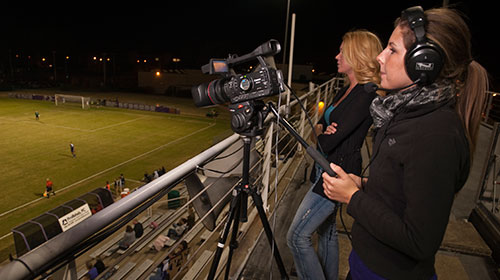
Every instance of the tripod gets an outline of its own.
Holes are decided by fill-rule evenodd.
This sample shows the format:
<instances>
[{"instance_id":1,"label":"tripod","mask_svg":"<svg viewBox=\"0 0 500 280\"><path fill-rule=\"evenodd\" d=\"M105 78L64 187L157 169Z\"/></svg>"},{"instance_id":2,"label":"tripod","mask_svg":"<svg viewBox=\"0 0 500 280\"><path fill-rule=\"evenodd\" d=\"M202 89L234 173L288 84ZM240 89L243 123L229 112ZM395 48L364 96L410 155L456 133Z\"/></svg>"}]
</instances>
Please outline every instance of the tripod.
<instances>
[{"instance_id":1,"label":"tripod","mask_svg":"<svg viewBox=\"0 0 500 280\"><path fill-rule=\"evenodd\" d=\"M268 220L264 209L262 199L255 187L251 185L249 181L250 157L250 145L253 137L262 133L262 123L267 112L264 108L263 103L257 102L243 102L245 103L229 107L234 109L233 114L232 127L234 131L242 135L243 145L243 164L242 177L241 181L233 191L228 218L218 243L216 251L209 274L208 279L214 279L221 256L232 224L232 228L228 259L225 275L225 279L228 279L233 252L238 246L237 239L239 223L247 221L247 209L248 193L252 198L256 207L270 245L274 253L274 258L278 266L282 279L288 279L288 277ZM257 127L252 123L257 120Z\"/></svg>"}]
</instances>

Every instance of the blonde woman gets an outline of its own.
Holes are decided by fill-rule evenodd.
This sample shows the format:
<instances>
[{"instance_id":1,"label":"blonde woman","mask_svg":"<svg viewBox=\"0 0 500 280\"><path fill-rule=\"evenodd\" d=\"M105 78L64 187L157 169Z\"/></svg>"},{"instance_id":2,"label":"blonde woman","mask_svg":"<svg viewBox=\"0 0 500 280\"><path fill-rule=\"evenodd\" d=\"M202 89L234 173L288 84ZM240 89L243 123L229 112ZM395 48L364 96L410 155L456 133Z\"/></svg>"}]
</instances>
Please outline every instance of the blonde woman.
<instances>
[{"instance_id":1,"label":"blonde woman","mask_svg":"<svg viewBox=\"0 0 500 280\"><path fill-rule=\"evenodd\" d=\"M361 171L361 157L360 150L367 132L372 123L372 119L369 112L369 106L377 94L365 91L363 84L370 82L380 83L379 66L375 58L383 49L377 36L370 32L362 30L345 33L339 54L336 56L338 72L346 75L349 81L348 85L337 94L332 103L327 108L315 128L320 148L330 162L334 162L350 172L359 175ZM287 235L287 243L293 254L296 270L300 279L338 279L338 244L335 219L337 202L327 198L323 192L320 168L316 167L312 174L313 184L303 199L296 213ZM317 254L312 245L311 237L316 230L319 234Z\"/></svg>"}]
</instances>

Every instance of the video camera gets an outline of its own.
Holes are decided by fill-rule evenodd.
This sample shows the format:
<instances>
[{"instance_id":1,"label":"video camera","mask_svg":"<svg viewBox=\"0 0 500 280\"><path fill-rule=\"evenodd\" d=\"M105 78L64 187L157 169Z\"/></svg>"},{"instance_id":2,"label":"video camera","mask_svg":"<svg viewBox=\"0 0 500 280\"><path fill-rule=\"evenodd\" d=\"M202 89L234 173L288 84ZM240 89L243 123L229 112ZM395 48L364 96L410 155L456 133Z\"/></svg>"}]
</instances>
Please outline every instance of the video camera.
<instances>
[{"instance_id":1,"label":"video camera","mask_svg":"<svg viewBox=\"0 0 500 280\"><path fill-rule=\"evenodd\" d=\"M252 52L242 56L231 55L226 59L210 59L209 63L201 67L203 74L221 74L223 78L215 80L195 86L191 90L195 105L199 107L221 104L229 101L234 104L278 94L284 91L283 82L283 76L281 71L270 65L263 58L270 58L274 62L274 55L280 52L281 48L277 40L271 40L259 46ZM253 72L246 74L237 74L232 67L256 58L260 64Z\"/></svg>"}]
</instances>

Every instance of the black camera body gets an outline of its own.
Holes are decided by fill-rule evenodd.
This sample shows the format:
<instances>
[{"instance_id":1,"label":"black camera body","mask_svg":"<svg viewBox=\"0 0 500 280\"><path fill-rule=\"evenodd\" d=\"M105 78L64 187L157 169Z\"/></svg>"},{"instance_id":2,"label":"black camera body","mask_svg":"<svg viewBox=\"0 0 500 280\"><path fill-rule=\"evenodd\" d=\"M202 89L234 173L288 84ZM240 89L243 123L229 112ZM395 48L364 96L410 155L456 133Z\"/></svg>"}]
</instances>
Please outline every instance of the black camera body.
<instances>
[{"instance_id":1,"label":"black camera body","mask_svg":"<svg viewBox=\"0 0 500 280\"><path fill-rule=\"evenodd\" d=\"M232 104L265 97L280 93L281 78L277 75L280 75L279 70L268 67L261 67L255 72L242 75L240 74L233 76L224 84L224 91L229 98L229 100Z\"/></svg>"},{"instance_id":2,"label":"black camera body","mask_svg":"<svg viewBox=\"0 0 500 280\"><path fill-rule=\"evenodd\" d=\"M209 63L201 67L203 73L207 74L220 74L224 77L219 79L193 87L191 91L196 107L202 107L229 102L235 104L278 94L284 91L283 82L283 76L281 71L270 65L264 60L264 57L274 60L273 55L279 53L281 49L277 40L271 40L257 47L253 52L240 57L234 56L227 59L211 59ZM260 65L252 72L247 74L236 74L232 67L254 59L258 59Z\"/></svg>"}]
</instances>

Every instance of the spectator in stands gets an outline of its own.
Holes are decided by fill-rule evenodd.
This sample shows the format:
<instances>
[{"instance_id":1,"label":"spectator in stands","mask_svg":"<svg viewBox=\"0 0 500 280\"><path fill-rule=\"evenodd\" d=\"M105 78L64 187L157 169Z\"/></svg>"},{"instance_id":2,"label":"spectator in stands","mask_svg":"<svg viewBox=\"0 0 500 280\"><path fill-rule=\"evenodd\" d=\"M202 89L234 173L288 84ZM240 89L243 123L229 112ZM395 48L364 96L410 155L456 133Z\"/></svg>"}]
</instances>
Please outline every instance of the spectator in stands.
<instances>
[{"instance_id":1,"label":"spectator in stands","mask_svg":"<svg viewBox=\"0 0 500 280\"><path fill-rule=\"evenodd\" d=\"M135 238L139 238L143 235L143 231L144 232L142 223L141 223L136 219L134 219L133 223L134 225Z\"/></svg>"},{"instance_id":2,"label":"spectator in stands","mask_svg":"<svg viewBox=\"0 0 500 280\"><path fill-rule=\"evenodd\" d=\"M125 185L125 178L122 172L120 175L120 182L122 187L126 186Z\"/></svg>"},{"instance_id":3,"label":"spectator in stands","mask_svg":"<svg viewBox=\"0 0 500 280\"><path fill-rule=\"evenodd\" d=\"M119 247L122 249L127 249L136 239L134 230L131 225L127 225L125 233L122 239L119 244Z\"/></svg>"},{"instance_id":4,"label":"spectator in stands","mask_svg":"<svg viewBox=\"0 0 500 280\"><path fill-rule=\"evenodd\" d=\"M106 268L101 258L99 257L97 257L96 260L96 262L94 266L97 270L98 274L101 274L105 269Z\"/></svg>"},{"instance_id":5,"label":"spectator in stands","mask_svg":"<svg viewBox=\"0 0 500 280\"><path fill-rule=\"evenodd\" d=\"M87 274L91 280L95 279L98 275L99 274L97 269L96 267L92 265L92 261L90 260L89 259L86 263L86 266L88 270Z\"/></svg>"},{"instance_id":6,"label":"spectator in stands","mask_svg":"<svg viewBox=\"0 0 500 280\"><path fill-rule=\"evenodd\" d=\"M188 224L188 220L185 218L181 218L181 223L184 229L184 232L190 229L189 225Z\"/></svg>"},{"instance_id":7,"label":"spectator in stands","mask_svg":"<svg viewBox=\"0 0 500 280\"><path fill-rule=\"evenodd\" d=\"M155 273L151 275L149 279L152 280L163 280L167 279L168 280L170 279L170 274L169 276L168 270L171 270L170 262L170 258L168 256L157 268L155 271Z\"/></svg>"},{"instance_id":8,"label":"spectator in stands","mask_svg":"<svg viewBox=\"0 0 500 280\"><path fill-rule=\"evenodd\" d=\"M168 236L171 238L177 239L182 236L187 228L187 226L186 219L182 219L179 223L174 223L172 228L169 229Z\"/></svg>"},{"instance_id":9,"label":"spectator in stands","mask_svg":"<svg viewBox=\"0 0 500 280\"><path fill-rule=\"evenodd\" d=\"M186 240L183 240L178 248L177 252L175 253L180 254L181 254L188 249L188 244Z\"/></svg>"},{"instance_id":10,"label":"spectator in stands","mask_svg":"<svg viewBox=\"0 0 500 280\"><path fill-rule=\"evenodd\" d=\"M351 173L360 175L362 166L361 147L372 122L369 107L376 94L365 89L364 84L380 82L380 68L376 60L377 56L382 50L381 42L375 34L364 30L348 31L343 37L337 57L338 72L346 75L348 79L347 85L338 92L315 126L315 133L317 140L317 147L322 151L329 162L334 162L340 165ZM287 235L287 243L293 254L295 266L299 279L338 279L339 252L336 225L336 216L338 203L326 197L323 190L322 171L320 167L316 165L311 174L312 186L306 194L298 208ZM318 235L318 251L313 246L312 237L315 231Z\"/></svg>"},{"instance_id":11,"label":"spectator in stands","mask_svg":"<svg viewBox=\"0 0 500 280\"><path fill-rule=\"evenodd\" d=\"M152 182L150 181L152 180L150 176L147 172L146 172L144 173L144 177L143 181L146 183Z\"/></svg>"},{"instance_id":12,"label":"spectator in stands","mask_svg":"<svg viewBox=\"0 0 500 280\"><path fill-rule=\"evenodd\" d=\"M155 170L153 174L153 179L155 179L159 178L159 175L158 170Z\"/></svg>"},{"instance_id":13,"label":"spectator in stands","mask_svg":"<svg viewBox=\"0 0 500 280\"><path fill-rule=\"evenodd\" d=\"M53 193L55 196L55 191L53 189L53 183L48 177L46 180L46 194L47 198L50 198L50 193Z\"/></svg>"},{"instance_id":14,"label":"spectator in stands","mask_svg":"<svg viewBox=\"0 0 500 280\"><path fill-rule=\"evenodd\" d=\"M159 251L166 246L167 242L171 240L170 239L169 237L164 235L165 234L160 234L155 240L152 245L151 249L156 249L154 250Z\"/></svg>"}]
</instances>

